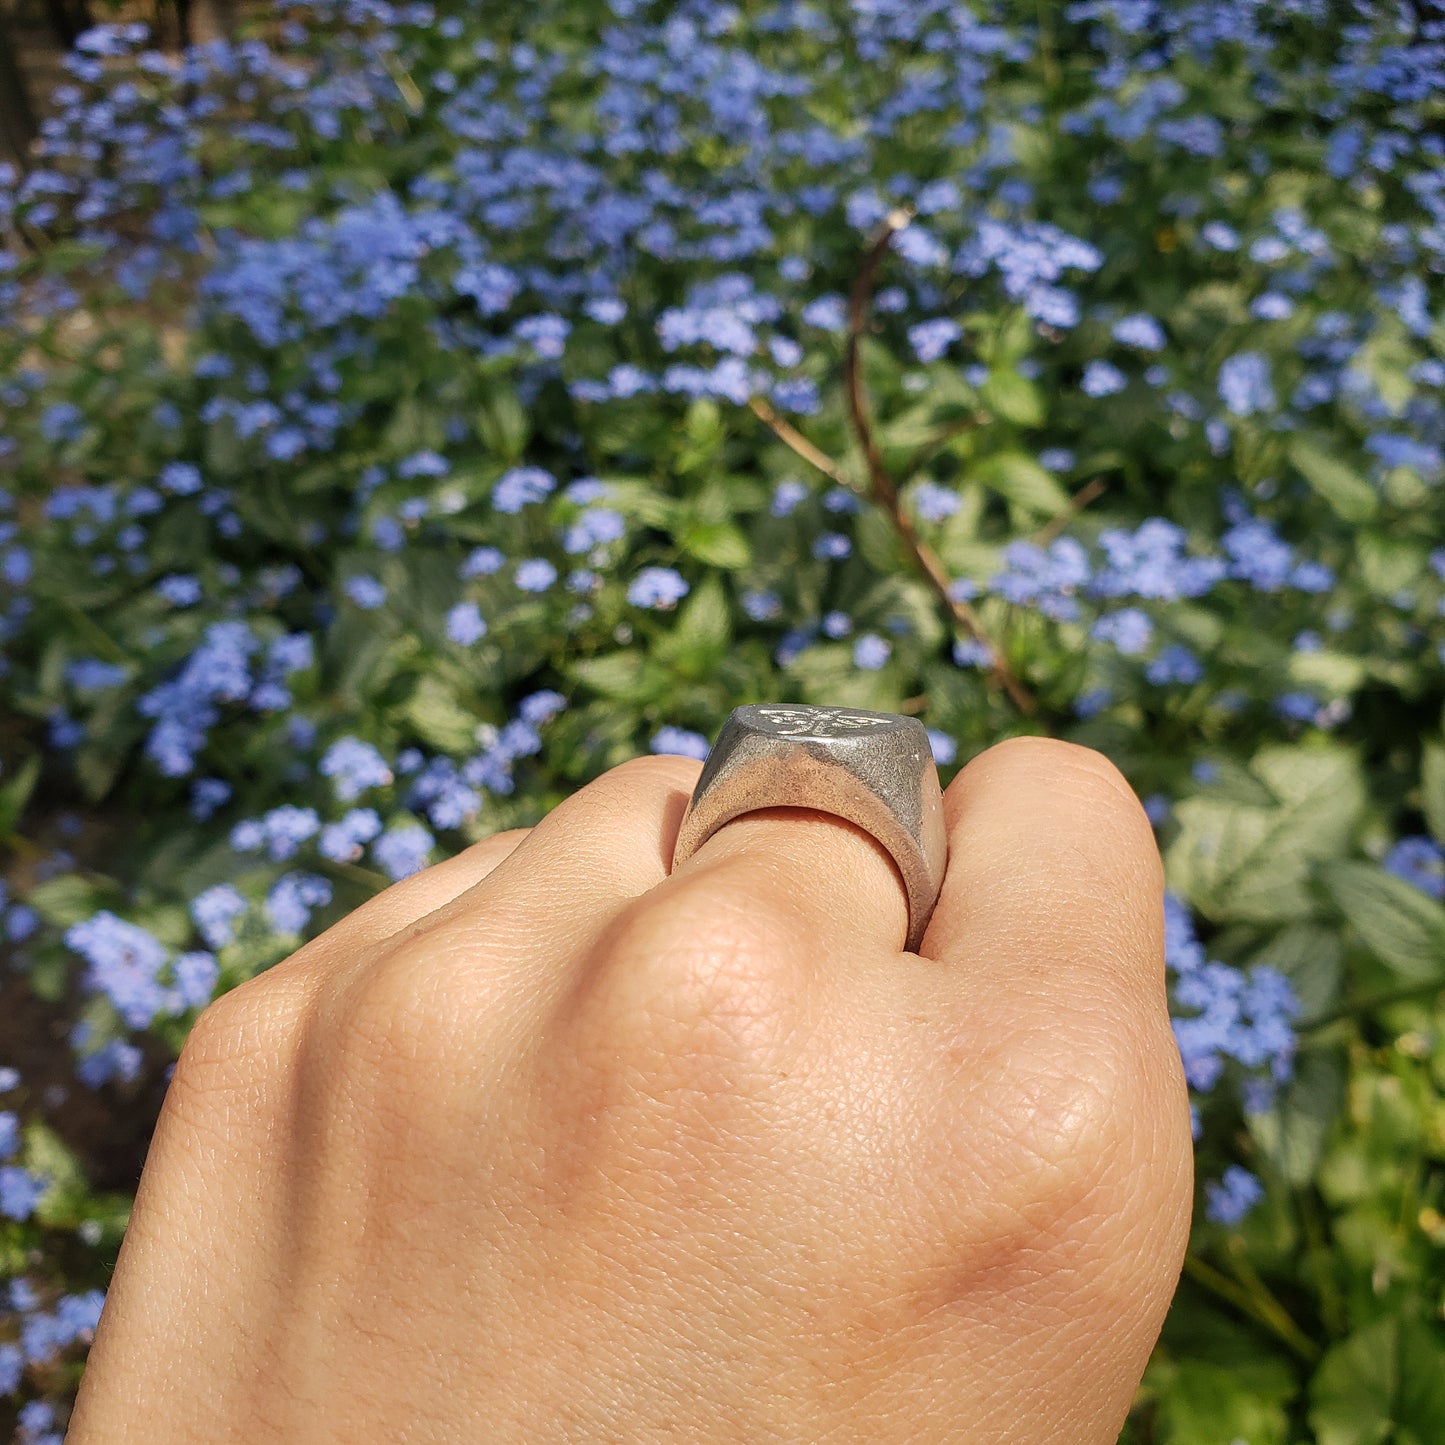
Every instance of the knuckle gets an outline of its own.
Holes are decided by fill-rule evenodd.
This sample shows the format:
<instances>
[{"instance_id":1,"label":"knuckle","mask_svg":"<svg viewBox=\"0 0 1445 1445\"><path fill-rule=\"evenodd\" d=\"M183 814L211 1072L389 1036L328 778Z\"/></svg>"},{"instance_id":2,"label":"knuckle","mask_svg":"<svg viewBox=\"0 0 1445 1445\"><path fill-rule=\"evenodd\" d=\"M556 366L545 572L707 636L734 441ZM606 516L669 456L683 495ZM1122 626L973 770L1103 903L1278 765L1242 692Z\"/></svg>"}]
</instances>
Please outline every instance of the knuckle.
<instances>
[{"instance_id":1,"label":"knuckle","mask_svg":"<svg viewBox=\"0 0 1445 1445\"><path fill-rule=\"evenodd\" d=\"M1016 769L1036 780L1062 785L1092 782L1102 790L1111 789L1119 801L1127 800L1137 805L1136 795L1121 771L1106 755L1092 748L1054 738L1034 736L1019 736L996 744L984 754L994 766Z\"/></svg>"},{"instance_id":2,"label":"knuckle","mask_svg":"<svg viewBox=\"0 0 1445 1445\"><path fill-rule=\"evenodd\" d=\"M481 1029L477 1022L488 1010L485 982L478 983L478 972L429 939L404 940L378 956L343 985L318 1003L314 1046L324 1058L326 1070L343 1093L362 1092L370 1101L436 1101L464 1068L475 1066Z\"/></svg>"},{"instance_id":3,"label":"knuckle","mask_svg":"<svg viewBox=\"0 0 1445 1445\"><path fill-rule=\"evenodd\" d=\"M632 813L651 795L663 795L680 790L691 796L701 765L694 760L670 755L645 755L629 759L613 767L575 794L562 807L574 804L597 811L609 819Z\"/></svg>"},{"instance_id":4,"label":"knuckle","mask_svg":"<svg viewBox=\"0 0 1445 1445\"><path fill-rule=\"evenodd\" d=\"M1138 1030L1101 1018L1064 1031L1075 1039L1062 1058L1058 1050L1037 1049L1036 1072L1024 1094L1028 1102L1011 1124L1024 1185L1038 1224L1046 1235L1067 1237L1096 1234L1100 1217L1119 1219L1144 1182L1138 1176L1142 1141L1150 1131L1159 1101L1147 1049Z\"/></svg>"},{"instance_id":5,"label":"knuckle","mask_svg":"<svg viewBox=\"0 0 1445 1445\"><path fill-rule=\"evenodd\" d=\"M1163 892L1163 867L1153 830L1139 798L1123 773L1107 756L1089 747L1046 737L1016 737L995 745L981 756L991 759L990 766L1007 772L1052 797L1069 800L1071 814L1081 806L1094 825L1094 838L1108 841L1108 852L1133 870L1144 885L1153 892Z\"/></svg>"},{"instance_id":6,"label":"knuckle","mask_svg":"<svg viewBox=\"0 0 1445 1445\"><path fill-rule=\"evenodd\" d=\"M626 1040L632 1052L653 1056L679 1068L701 1059L726 1060L734 1067L764 1063L792 1032L800 995L798 921L774 904L727 885L728 865L723 863L708 876L681 878L636 900L615 918L593 950L586 982L586 1013L603 1037Z\"/></svg>"},{"instance_id":7,"label":"knuckle","mask_svg":"<svg viewBox=\"0 0 1445 1445\"><path fill-rule=\"evenodd\" d=\"M304 990L288 982L259 975L210 1002L197 1018L183 1043L166 1095L166 1110L195 1120L204 1114L223 1113L229 1125L239 1120L269 1118L281 1104L304 1030L306 1003Z\"/></svg>"}]
</instances>

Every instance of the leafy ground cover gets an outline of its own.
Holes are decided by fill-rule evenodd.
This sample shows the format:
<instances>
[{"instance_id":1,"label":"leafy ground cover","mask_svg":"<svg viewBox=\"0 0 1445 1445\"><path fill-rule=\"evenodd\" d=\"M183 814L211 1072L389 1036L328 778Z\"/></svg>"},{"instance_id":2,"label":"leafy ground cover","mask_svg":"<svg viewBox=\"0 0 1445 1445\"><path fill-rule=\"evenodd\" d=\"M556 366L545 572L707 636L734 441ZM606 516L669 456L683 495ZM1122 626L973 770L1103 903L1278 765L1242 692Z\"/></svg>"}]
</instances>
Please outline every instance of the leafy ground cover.
<instances>
[{"instance_id":1,"label":"leafy ground cover","mask_svg":"<svg viewBox=\"0 0 1445 1445\"><path fill-rule=\"evenodd\" d=\"M0 1091L0 1388L26 1442L57 1440L100 1306L166 1067L209 999L278 960L377 889L497 829L533 821L587 778L644 749L698 754L737 701L792 698L914 713L928 725L943 776L1002 736L1046 731L1108 752L1144 797L1167 863L1171 999L1196 1109L1199 1209L1186 1275L1125 1439L1191 1445L1445 1440L1445 737L1445 126L1445 13L1437 4L955 0L539 1L473 7L326 2L278 7L252 38L156 55L140 27L108 26L81 37L31 167L0 185L0 638L0 832L12 858L0 919L10 961Z\"/></svg>"}]
</instances>

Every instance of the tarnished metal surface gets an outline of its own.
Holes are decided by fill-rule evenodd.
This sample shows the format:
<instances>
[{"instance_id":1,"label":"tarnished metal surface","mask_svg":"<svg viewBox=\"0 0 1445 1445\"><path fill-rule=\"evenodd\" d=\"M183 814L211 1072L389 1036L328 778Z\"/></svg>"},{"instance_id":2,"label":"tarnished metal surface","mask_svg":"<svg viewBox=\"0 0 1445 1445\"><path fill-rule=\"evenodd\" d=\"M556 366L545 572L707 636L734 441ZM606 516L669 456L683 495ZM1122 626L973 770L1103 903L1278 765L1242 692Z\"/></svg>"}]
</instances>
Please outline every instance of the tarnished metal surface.
<instances>
[{"instance_id":1,"label":"tarnished metal surface","mask_svg":"<svg viewBox=\"0 0 1445 1445\"><path fill-rule=\"evenodd\" d=\"M846 819L873 835L896 862L908 896L910 921L906 947L914 951L922 939L942 885L947 852L940 783L925 728L914 718L849 708L757 703L734 709L711 748L679 832L672 867L690 857L721 825L749 811L778 806L806 807Z\"/></svg>"}]
</instances>

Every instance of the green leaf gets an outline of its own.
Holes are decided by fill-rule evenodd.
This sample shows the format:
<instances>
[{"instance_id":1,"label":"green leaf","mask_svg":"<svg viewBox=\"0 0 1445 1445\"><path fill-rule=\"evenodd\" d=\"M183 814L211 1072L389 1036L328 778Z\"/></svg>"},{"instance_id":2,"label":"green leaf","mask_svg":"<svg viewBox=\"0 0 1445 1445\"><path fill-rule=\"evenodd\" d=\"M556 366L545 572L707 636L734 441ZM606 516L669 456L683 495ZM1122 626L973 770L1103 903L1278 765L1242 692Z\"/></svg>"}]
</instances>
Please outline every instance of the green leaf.
<instances>
[{"instance_id":1,"label":"green leaf","mask_svg":"<svg viewBox=\"0 0 1445 1445\"><path fill-rule=\"evenodd\" d=\"M401 711L424 741L441 750L454 753L463 753L476 747L479 717L461 705L453 689L439 677L429 675L421 678Z\"/></svg>"},{"instance_id":2,"label":"green leaf","mask_svg":"<svg viewBox=\"0 0 1445 1445\"><path fill-rule=\"evenodd\" d=\"M1305 1052L1297 1062L1290 1082L1282 1088L1271 1107L1262 1113L1247 1115L1248 1128L1264 1156L1289 1183L1301 1187L1309 1182L1318 1166L1332 1126L1345 1100L1346 1060L1342 1050L1318 1049Z\"/></svg>"},{"instance_id":3,"label":"green leaf","mask_svg":"<svg viewBox=\"0 0 1445 1445\"><path fill-rule=\"evenodd\" d=\"M1289 445L1289 457L1295 467L1322 499L1345 521L1359 523L1373 518L1379 510L1379 497L1370 483L1318 442L1303 436L1296 436Z\"/></svg>"},{"instance_id":4,"label":"green leaf","mask_svg":"<svg viewBox=\"0 0 1445 1445\"><path fill-rule=\"evenodd\" d=\"M1445 978L1445 908L1412 885L1372 864L1340 861L1320 870L1325 888L1370 951L1404 979L1425 981L1436 977Z\"/></svg>"},{"instance_id":5,"label":"green leaf","mask_svg":"<svg viewBox=\"0 0 1445 1445\"><path fill-rule=\"evenodd\" d=\"M734 524L724 521L687 523L678 534L679 545L690 555L706 565L735 570L747 567L752 559L751 549L746 537Z\"/></svg>"},{"instance_id":6,"label":"green leaf","mask_svg":"<svg viewBox=\"0 0 1445 1445\"><path fill-rule=\"evenodd\" d=\"M1281 1361L1263 1357L1223 1364L1194 1358L1165 1359L1151 1366L1147 1382L1157 1401L1161 1440L1170 1445L1226 1445L1241 1440L1253 1445L1282 1445L1289 1439L1284 1406L1296 1389L1293 1374Z\"/></svg>"},{"instance_id":7,"label":"green leaf","mask_svg":"<svg viewBox=\"0 0 1445 1445\"><path fill-rule=\"evenodd\" d=\"M1058 481L1031 457L1021 451L1008 451L985 458L973 469L972 479L982 483L1025 510L1040 515L1051 516L1068 508L1070 498Z\"/></svg>"},{"instance_id":8,"label":"green leaf","mask_svg":"<svg viewBox=\"0 0 1445 1445\"><path fill-rule=\"evenodd\" d=\"M1038 387L1013 370L996 370L989 373L981 393L986 408L998 416L1021 427L1034 427L1042 424L1045 414L1042 400Z\"/></svg>"},{"instance_id":9,"label":"green leaf","mask_svg":"<svg viewBox=\"0 0 1445 1445\"><path fill-rule=\"evenodd\" d=\"M509 462L520 458L531 433L531 426L525 409L513 390L507 387L497 386L490 394L479 410L477 422L478 432L488 448Z\"/></svg>"},{"instance_id":10,"label":"green leaf","mask_svg":"<svg viewBox=\"0 0 1445 1445\"><path fill-rule=\"evenodd\" d=\"M607 494L607 505L616 510L629 520L660 529L671 530L675 521L678 505L677 500L661 491L650 481L618 476L608 476L603 478Z\"/></svg>"},{"instance_id":11,"label":"green leaf","mask_svg":"<svg viewBox=\"0 0 1445 1445\"><path fill-rule=\"evenodd\" d=\"M1431 833L1437 842L1445 845L1445 747L1437 743L1426 743L1423 750L1422 769L1422 809Z\"/></svg>"},{"instance_id":12,"label":"green leaf","mask_svg":"<svg viewBox=\"0 0 1445 1445\"><path fill-rule=\"evenodd\" d=\"M622 701L637 702L656 694L660 674L664 686L667 677L662 670L650 665L643 653L636 649L626 649L602 656L577 662L570 668L574 677L605 697Z\"/></svg>"},{"instance_id":13,"label":"green leaf","mask_svg":"<svg viewBox=\"0 0 1445 1445\"><path fill-rule=\"evenodd\" d=\"M119 889L110 883L101 884L71 872L49 880L31 889L27 900L45 920L60 928L88 919L103 908L117 906Z\"/></svg>"},{"instance_id":14,"label":"green leaf","mask_svg":"<svg viewBox=\"0 0 1445 1445\"><path fill-rule=\"evenodd\" d=\"M1343 948L1337 930L1309 924L1296 924L1282 930L1250 960L1252 965L1272 967L1289 979L1300 1004L1299 1022L1307 1024L1329 1012L1338 1000L1343 973Z\"/></svg>"},{"instance_id":15,"label":"green leaf","mask_svg":"<svg viewBox=\"0 0 1445 1445\"><path fill-rule=\"evenodd\" d=\"M717 576L708 576L688 597L680 610L675 629L657 646L656 653L661 659L675 663L683 676L693 679L705 678L715 671L726 655L732 636L730 613L723 587Z\"/></svg>"},{"instance_id":16,"label":"green leaf","mask_svg":"<svg viewBox=\"0 0 1445 1445\"><path fill-rule=\"evenodd\" d=\"M0 835L14 833L39 776L41 761L38 753L30 756L0 788Z\"/></svg>"},{"instance_id":17,"label":"green leaf","mask_svg":"<svg viewBox=\"0 0 1445 1445\"><path fill-rule=\"evenodd\" d=\"M72 1227L79 1221L87 1192L87 1180L79 1161L55 1131L39 1120L33 1119L25 1127L22 1163L30 1172L48 1177L50 1183L35 1208L35 1216L41 1224L53 1227Z\"/></svg>"},{"instance_id":18,"label":"green leaf","mask_svg":"<svg viewBox=\"0 0 1445 1445\"><path fill-rule=\"evenodd\" d=\"M1426 566L1426 550L1420 545L1377 528L1360 530L1355 539L1360 575L1366 586L1375 596L1387 599L1416 585Z\"/></svg>"},{"instance_id":19,"label":"green leaf","mask_svg":"<svg viewBox=\"0 0 1445 1445\"><path fill-rule=\"evenodd\" d=\"M1424 1321L1393 1315L1370 1324L1327 1352L1311 1383L1309 1418L1318 1445L1434 1445L1445 1439L1445 1340L1438 1329Z\"/></svg>"},{"instance_id":20,"label":"green leaf","mask_svg":"<svg viewBox=\"0 0 1445 1445\"><path fill-rule=\"evenodd\" d=\"M1313 652L1292 652L1289 659L1288 670L1290 680L1300 687L1311 688L1335 695L1347 695L1359 689L1366 679L1368 668L1364 659L1337 652L1322 650Z\"/></svg>"},{"instance_id":21,"label":"green leaf","mask_svg":"<svg viewBox=\"0 0 1445 1445\"><path fill-rule=\"evenodd\" d=\"M1318 860L1341 857L1348 849L1367 796L1355 753L1338 745L1316 748L1301 745L1264 747L1252 760L1251 773L1280 801L1272 808L1203 795L1181 801L1176 811L1181 830L1165 856L1171 886L1209 918L1217 921L1279 924L1309 918L1318 904L1309 886L1313 867Z\"/></svg>"}]
</instances>

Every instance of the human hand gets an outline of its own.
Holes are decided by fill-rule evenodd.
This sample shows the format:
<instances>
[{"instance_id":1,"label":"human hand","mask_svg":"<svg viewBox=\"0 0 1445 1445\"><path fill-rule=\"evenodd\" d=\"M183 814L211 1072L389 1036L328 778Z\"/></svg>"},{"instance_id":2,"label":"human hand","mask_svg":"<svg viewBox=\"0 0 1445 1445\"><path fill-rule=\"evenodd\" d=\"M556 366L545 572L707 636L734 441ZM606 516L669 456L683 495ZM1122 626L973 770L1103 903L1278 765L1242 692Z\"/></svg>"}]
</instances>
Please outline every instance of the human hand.
<instances>
[{"instance_id":1,"label":"human hand","mask_svg":"<svg viewBox=\"0 0 1445 1445\"><path fill-rule=\"evenodd\" d=\"M1098 753L1026 738L990 748L944 794L950 853L945 884L919 954L900 952L907 912L895 865L870 835L826 814L777 809L736 819L668 877L673 841L700 765L668 756L627 762L580 790L532 829L499 835L384 892L283 963L211 1004L189 1035L165 1100L68 1435L71 1445L184 1442L831 1441L1114 1442L1176 1286L1190 1222L1192 1159L1186 1091L1165 1005L1161 864L1146 817L1123 778Z\"/></svg>"}]
</instances>

